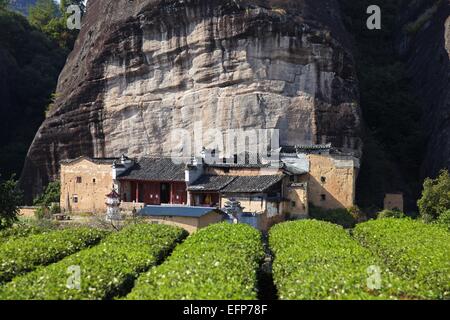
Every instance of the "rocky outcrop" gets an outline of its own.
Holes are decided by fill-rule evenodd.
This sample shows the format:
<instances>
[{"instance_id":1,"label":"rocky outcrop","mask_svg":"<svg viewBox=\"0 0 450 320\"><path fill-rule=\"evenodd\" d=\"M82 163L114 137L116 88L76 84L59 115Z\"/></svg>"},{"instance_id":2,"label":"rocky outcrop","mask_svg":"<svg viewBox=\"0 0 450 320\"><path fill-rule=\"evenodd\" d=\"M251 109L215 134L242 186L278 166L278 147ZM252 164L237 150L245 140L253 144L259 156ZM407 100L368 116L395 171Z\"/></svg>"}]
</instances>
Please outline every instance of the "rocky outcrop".
<instances>
[{"instance_id":1,"label":"rocky outcrop","mask_svg":"<svg viewBox=\"0 0 450 320\"><path fill-rule=\"evenodd\" d=\"M48 180L57 178L59 161L83 155L94 157L111 157L124 153L134 157L155 154L169 154L174 147L170 138L173 129L186 129L193 132L195 123L200 123L204 133L211 128L222 130L237 128L279 128L283 145L324 143L329 141L336 147L358 153L361 148L359 134L360 122L359 99L353 61L341 20L337 2L333 0L255 0L251 1L229 0L90 0L78 40L59 79L55 106L41 127L29 151L20 183L28 195L37 193Z\"/></svg>"},{"instance_id":2,"label":"rocky outcrop","mask_svg":"<svg viewBox=\"0 0 450 320\"><path fill-rule=\"evenodd\" d=\"M434 176L443 168L450 168L450 31L450 2L446 0L423 0L408 3L404 9L401 22L402 28L402 33L398 40L399 50L402 56L407 60L408 72L413 82L416 91L420 98L424 109L423 116L423 125L427 140L427 147L422 172L423 176Z\"/></svg>"}]
</instances>

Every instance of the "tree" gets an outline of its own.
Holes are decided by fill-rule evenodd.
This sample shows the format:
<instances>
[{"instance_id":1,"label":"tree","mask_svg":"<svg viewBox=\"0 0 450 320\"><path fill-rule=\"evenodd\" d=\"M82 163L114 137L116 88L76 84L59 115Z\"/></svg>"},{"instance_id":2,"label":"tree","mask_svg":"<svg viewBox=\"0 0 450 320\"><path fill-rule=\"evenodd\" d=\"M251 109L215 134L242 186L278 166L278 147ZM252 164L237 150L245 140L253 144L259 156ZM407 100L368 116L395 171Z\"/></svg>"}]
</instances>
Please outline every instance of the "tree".
<instances>
[{"instance_id":1,"label":"tree","mask_svg":"<svg viewBox=\"0 0 450 320\"><path fill-rule=\"evenodd\" d=\"M0 230L10 227L18 220L17 216L19 212L19 207L22 201L22 195L21 191L17 187L17 181L12 178L12 179L2 182L0 182Z\"/></svg>"},{"instance_id":2,"label":"tree","mask_svg":"<svg viewBox=\"0 0 450 320\"><path fill-rule=\"evenodd\" d=\"M46 34L57 43L60 47L69 51L72 50L73 46L78 35L79 30L70 30L67 25L67 20L70 14L66 12L69 5L75 5L80 7L82 14L85 10L85 5L83 0L62 0L59 6L52 0L38 0L35 6L30 9L28 18L31 24L38 28Z\"/></svg>"},{"instance_id":3,"label":"tree","mask_svg":"<svg viewBox=\"0 0 450 320\"><path fill-rule=\"evenodd\" d=\"M60 182L56 181L54 182L49 183L44 193L40 196L34 200L34 205L38 206L42 206L49 207L54 203L59 203L60 199Z\"/></svg>"},{"instance_id":4,"label":"tree","mask_svg":"<svg viewBox=\"0 0 450 320\"><path fill-rule=\"evenodd\" d=\"M0 0L0 9L2 9L6 8L9 4L10 0Z\"/></svg>"},{"instance_id":5,"label":"tree","mask_svg":"<svg viewBox=\"0 0 450 320\"><path fill-rule=\"evenodd\" d=\"M30 7L29 14L28 18L31 24L43 31L45 31L46 26L49 25L52 20L56 18L60 15L57 4L52 0L38 0L35 6Z\"/></svg>"},{"instance_id":6,"label":"tree","mask_svg":"<svg viewBox=\"0 0 450 320\"><path fill-rule=\"evenodd\" d=\"M442 170L439 176L435 180L428 178L424 181L422 196L419 200L418 203L420 214L424 220L428 222L436 220L442 215L445 211L450 210L450 173L446 170Z\"/></svg>"},{"instance_id":7,"label":"tree","mask_svg":"<svg viewBox=\"0 0 450 320\"><path fill-rule=\"evenodd\" d=\"M45 218L49 218L53 214L59 213L60 211L59 203L60 199L60 181L50 182L43 194L34 200L34 205L39 207L35 212L35 216L40 220Z\"/></svg>"}]
</instances>

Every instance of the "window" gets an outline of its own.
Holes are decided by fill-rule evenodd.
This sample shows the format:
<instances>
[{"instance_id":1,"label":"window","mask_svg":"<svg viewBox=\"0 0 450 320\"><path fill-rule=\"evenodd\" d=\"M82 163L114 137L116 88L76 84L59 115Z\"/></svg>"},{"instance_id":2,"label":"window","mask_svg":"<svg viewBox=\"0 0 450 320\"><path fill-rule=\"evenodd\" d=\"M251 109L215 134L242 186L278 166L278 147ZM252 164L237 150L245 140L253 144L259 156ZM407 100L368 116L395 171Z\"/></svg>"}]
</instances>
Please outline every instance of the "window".
<instances>
[{"instance_id":1,"label":"window","mask_svg":"<svg viewBox=\"0 0 450 320\"><path fill-rule=\"evenodd\" d=\"M92 181L93 183L94 185L96 183L96 179L94 177Z\"/></svg>"},{"instance_id":2,"label":"window","mask_svg":"<svg viewBox=\"0 0 450 320\"><path fill-rule=\"evenodd\" d=\"M322 201L326 201L326 195L325 194L321 194L321 199Z\"/></svg>"},{"instance_id":3,"label":"window","mask_svg":"<svg viewBox=\"0 0 450 320\"><path fill-rule=\"evenodd\" d=\"M296 176L292 175L291 174L290 179L291 182L295 182L295 177Z\"/></svg>"},{"instance_id":4,"label":"window","mask_svg":"<svg viewBox=\"0 0 450 320\"><path fill-rule=\"evenodd\" d=\"M297 202L293 201L292 200L291 205L293 208L296 207L296 203Z\"/></svg>"},{"instance_id":5,"label":"window","mask_svg":"<svg viewBox=\"0 0 450 320\"><path fill-rule=\"evenodd\" d=\"M76 183L82 183L82 177L76 177Z\"/></svg>"},{"instance_id":6,"label":"window","mask_svg":"<svg viewBox=\"0 0 450 320\"><path fill-rule=\"evenodd\" d=\"M324 183L326 183L326 177L322 176L321 178L321 182Z\"/></svg>"},{"instance_id":7,"label":"window","mask_svg":"<svg viewBox=\"0 0 450 320\"><path fill-rule=\"evenodd\" d=\"M77 195L73 195L73 203L78 203L78 196Z\"/></svg>"}]
</instances>

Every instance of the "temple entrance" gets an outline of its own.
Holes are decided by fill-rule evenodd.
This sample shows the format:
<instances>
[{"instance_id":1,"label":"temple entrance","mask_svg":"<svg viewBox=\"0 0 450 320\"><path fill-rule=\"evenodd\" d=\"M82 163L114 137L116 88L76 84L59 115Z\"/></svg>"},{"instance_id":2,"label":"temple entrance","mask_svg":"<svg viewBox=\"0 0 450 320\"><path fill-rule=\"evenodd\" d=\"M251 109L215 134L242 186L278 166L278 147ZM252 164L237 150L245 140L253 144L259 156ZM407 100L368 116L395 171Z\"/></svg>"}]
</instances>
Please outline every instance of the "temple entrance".
<instances>
[{"instance_id":1,"label":"temple entrance","mask_svg":"<svg viewBox=\"0 0 450 320\"><path fill-rule=\"evenodd\" d=\"M170 203L171 197L171 188L170 184L166 183L161 183L160 186L160 199L162 204L166 204Z\"/></svg>"}]
</instances>

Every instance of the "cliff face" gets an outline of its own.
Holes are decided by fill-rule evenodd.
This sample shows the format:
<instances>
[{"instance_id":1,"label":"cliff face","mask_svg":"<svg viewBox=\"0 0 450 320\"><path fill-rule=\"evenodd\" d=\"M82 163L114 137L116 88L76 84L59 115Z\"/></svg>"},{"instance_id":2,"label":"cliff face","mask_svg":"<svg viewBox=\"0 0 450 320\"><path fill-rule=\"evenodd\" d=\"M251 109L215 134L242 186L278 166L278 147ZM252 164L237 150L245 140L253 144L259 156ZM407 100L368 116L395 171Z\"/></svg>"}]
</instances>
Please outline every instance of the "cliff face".
<instances>
[{"instance_id":1,"label":"cliff face","mask_svg":"<svg viewBox=\"0 0 450 320\"><path fill-rule=\"evenodd\" d=\"M413 81L416 91L420 97L424 110L423 126L427 139L427 147L422 172L423 176L435 176L443 168L450 168L450 31L450 2L445 0L423 0L410 3L404 8L401 23L404 27L402 34L398 40L399 51L407 61L409 75Z\"/></svg>"},{"instance_id":2,"label":"cliff face","mask_svg":"<svg viewBox=\"0 0 450 320\"><path fill-rule=\"evenodd\" d=\"M171 145L171 132L175 129L194 130L194 123L200 122L204 133L210 128L223 130L238 128L279 128L283 145L332 142L334 146L358 153L361 147L359 135L360 122L357 85L353 63L336 1L330 0L259 0L248 1L228 0L119 0L90 0L78 40L59 79L55 106L37 134L28 154L21 181L28 197L40 191L42 184L57 177L60 160L79 156L106 157L119 156L122 152L134 157L152 154L169 154L175 146Z\"/></svg>"}]
</instances>

